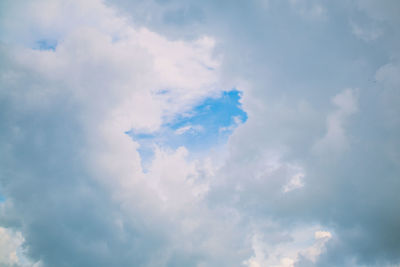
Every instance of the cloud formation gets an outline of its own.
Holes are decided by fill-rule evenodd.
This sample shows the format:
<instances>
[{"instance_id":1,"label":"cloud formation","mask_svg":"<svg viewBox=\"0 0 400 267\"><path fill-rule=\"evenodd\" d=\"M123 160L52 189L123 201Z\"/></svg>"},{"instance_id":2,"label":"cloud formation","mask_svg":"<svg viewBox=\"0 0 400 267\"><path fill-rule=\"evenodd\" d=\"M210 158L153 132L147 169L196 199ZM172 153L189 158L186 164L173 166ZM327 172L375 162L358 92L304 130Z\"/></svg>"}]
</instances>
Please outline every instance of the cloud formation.
<instances>
[{"instance_id":1,"label":"cloud formation","mask_svg":"<svg viewBox=\"0 0 400 267\"><path fill-rule=\"evenodd\" d=\"M400 7L397 1L274 1L159 1L126 0L54 1L40 0L35 2L3 1L0 5L0 197L0 265L17 267L80 266L395 266L400 263L400 196L400 109L399 20L396 12ZM144 147L153 153L144 166Z\"/></svg>"}]
</instances>

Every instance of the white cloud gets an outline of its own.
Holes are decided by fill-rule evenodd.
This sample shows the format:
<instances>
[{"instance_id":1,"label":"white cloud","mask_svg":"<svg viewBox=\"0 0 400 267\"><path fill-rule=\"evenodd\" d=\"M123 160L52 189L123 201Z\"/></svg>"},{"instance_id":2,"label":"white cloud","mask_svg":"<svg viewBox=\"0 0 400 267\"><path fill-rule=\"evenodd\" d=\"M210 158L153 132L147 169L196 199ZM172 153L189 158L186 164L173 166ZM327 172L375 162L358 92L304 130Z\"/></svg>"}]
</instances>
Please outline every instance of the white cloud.
<instances>
[{"instance_id":1,"label":"white cloud","mask_svg":"<svg viewBox=\"0 0 400 267\"><path fill-rule=\"evenodd\" d=\"M23 243L23 239L20 233L14 233L6 229L7 228L0 227L0 264L5 265L9 265L18 264L20 260L18 258L17 254L17 250L21 245Z\"/></svg>"},{"instance_id":2,"label":"white cloud","mask_svg":"<svg viewBox=\"0 0 400 267\"><path fill-rule=\"evenodd\" d=\"M0 265L5 267L9 266L28 267L41 267L41 262L33 263L24 255L24 246L23 248L24 239L21 233L0 226Z\"/></svg>"},{"instance_id":3,"label":"white cloud","mask_svg":"<svg viewBox=\"0 0 400 267\"><path fill-rule=\"evenodd\" d=\"M252 267L270 266L273 267L294 267L299 260L306 259L314 263L324 250L326 242L333 236L330 232L317 230L317 226L305 228L303 227L299 227L289 232L289 236L278 243L268 244L269 240L260 233L254 234L252 238L253 256L244 262L245 266Z\"/></svg>"},{"instance_id":4,"label":"white cloud","mask_svg":"<svg viewBox=\"0 0 400 267\"><path fill-rule=\"evenodd\" d=\"M187 235L195 235L203 231L206 223L218 225L220 220L209 215L202 224L201 214L208 214L207 208L198 203L208 189L209 163L186 160L187 150L182 147L175 151L165 151L159 147L148 173L144 174L141 168L139 155L136 150L138 146L125 132L133 128L148 132L157 130L161 124L190 109L201 100L225 89L218 85L218 61L213 54L214 40L206 36L190 41L170 40L145 28L136 28L100 1L81 2L73 1L66 3L62 1L49 3L38 1L34 7L46 6L52 13L42 18L29 10L32 5L20 6L16 3L15 9L30 15L11 27L30 40L22 40L10 30L4 37L10 44L6 47L12 64L7 66L2 78L1 96L34 114L42 114L38 119L47 118L53 122L48 125L49 129L58 129L56 125L63 124L68 136L81 145L70 144L54 155L72 152L77 159L84 155L71 169L82 168L89 177L71 174L68 185L74 188L86 182L104 186L113 203L117 204L115 221L110 224L117 225L115 238L126 239L127 229L136 229L148 241L144 228L132 222L138 216L151 228L161 232L156 238L165 237L171 250L165 249L159 259L145 259L158 266L165 265L171 256L187 248L181 245ZM42 35L29 36L23 35L32 28L41 33L57 39L58 44L55 50L33 50L29 46ZM213 237L207 236L198 240L187 240L193 247L188 253L197 254L196 248L211 238L219 239L213 244L224 250L226 239L215 232ZM41 258L46 251L35 250L38 245L31 237L28 241L34 245L28 248L28 254L34 258ZM102 257L108 257L108 246L95 242L83 246L89 250L97 248L104 252ZM40 143L56 147L64 140L54 139L38 139ZM76 191L77 201L90 195L89 188ZM63 121L51 115L51 110L70 110L64 113ZM37 179L38 184L46 183L46 176L33 173L31 179ZM61 258L46 258L47 267ZM159 228L153 218L160 218L165 224ZM181 224L185 227L177 227L175 232L170 234L167 229ZM63 164L70 165L75 159L67 158ZM36 158L50 156L36 151ZM131 262L141 257L139 253L131 256ZM31 233L33 225L29 223L25 232ZM11 12L5 19L14 23ZM18 143L10 144L10 149L17 149ZM110 254L124 252L111 248ZM38 128L33 127L32 136L37 135ZM25 133L26 124L18 127ZM210 249L205 244L201 253ZM231 230L223 230L226 237ZM37 173L44 172L38 165ZM20 45L11 47L11 43ZM80 237L72 236L72 240ZM64 104L57 106L60 101Z\"/></svg>"},{"instance_id":5,"label":"white cloud","mask_svg":"<svg viewBox=\"0 0 400 267\"><path fill-rule=\"evenodd\" d=\"M181 135L187 132L188 131L190 131L199 132L204 130L202 126L200 125L188 125L177 129L176 131L175 129L175 134L180 135Z\"/></svg>"},{"instance_id":6,"label":"white cloud","mask_svg":"<svg viewBox=\"0 0 400 267\"><path fill-rule=\"evenodd\" d=\"M170 120L175 114L184 112L195 103L203 98L224 88L216 88L218 62L212 55L214 42L209 36L192 41L171 41L160 35L144 28L136 29L123 18L118 17L114 11L97 1L89 2L71 2L66 10L63 2L53 2L50 8L60 12L60 16L49 16L44 24L35 17L30 19L39 30L48 31L42 27L55 27L60 36L58 45L55 51L39 51L26 48L15 51L16 64L30 72L35 73L44 81L40 88L32 88L17 95L19 102L25 93L25 104L32 109L41 109L46 105L51 106L51 102L60 94L71 95L73 101L78 103L87 141L85 146L88 156L87 161L96 177L117 190L127 191L124 187L131 188L139 183L146 183L140 165L140 157L136 151L137 145L124 132L134 128L149 132L157 130L164 120ZM178 150L176 156L159 151L151 169L154 179L148 178L150 185L158 175L164 176L168 173L164 169L160 174L155 171L157 164L178 160L183 154L182 150ZM63 28L66 24L63 20L76 20L81 22ZM180 183L186 184L186 174L182 174ZM171 184L163 182L164 186L173 189L172 182L167 179ZM167 94L157 94L158 90L168 89ZM177 172L183 165L172 165ZM170 197L181 197L174 190ZM37 5L47 5L46 1ZM33 94L39 94L36 98Z\"/></svg>"},{"instance_id":7,"label":"white cloud","mask_svg":"<svg viewBox=\"0 0 400 267\"><path fill-rule=\"evenodd\" d=\"M327 19L327 12L326 8L321 4L322 1L299 0L289 0L289 2L292 7L292 9L305 19L314 20L323 20Z\"/></svg>"},{"instance_id":8,"label":"white cloud","mask_svg":"<svg viewBox=\"0 0 400 267\"><path fill-rule=\"evenodd\" d=\"M349 116L353 114L358 111L357 102L357 90L353 89L346 89L341 93L337 95L332 99L332 103L336 106L337 109L328 115L326 122L326 134L322 139L318 140L314 147L315 152L323 154L327 153L328 154L332 153L336 154L348 149L349 143L348 138L346 134L345 127L346 122Z\"/></svg>"},{"instance_id":9,"label":"white cloud","mask_svg":"<svg viewBox=\"0 0 400 267\"><path fill-rule=\"evenodd\" d=\"M8 0L1 21L0 109L1 161L1 187L10 206L0 214L1 223L12 225L25 236L27 257L43 261L44 266L60 266L59 262L77 266L168 266L237 266L245 261L248 266L294 266L302 260L321 266L321 254L328 253L322 260L354 257L354 263L369 263L368 256L381 260L396 259L397 246L382 229L396 235L392 222L397 221L398 207L386 205L397 200L398 146L398 63L385 64L376 74L377 88L349 89L338 93L336 88L356 87L367 74L388 58L379 42L361 45L352 38L347 39L348 27L336 22L347 16L342 4L312 1L291 1L293 10L282 10L277 1L268 1L268 8L261 2L211 2L150 1L145 4L133 1L134 11L147 16L146 22L134 16L131 21L108 3L89 1L37 1L29 3ZM184 147L172 150L157 146L147 172L143 172L137 143L124 133L132 128L144 133L151 133L178 114L184 114L204 98L217 95L227 85L243 90L243 106L250 118L234 131L226 147L213 150L203 158L196 158ZM204 13L204 25L170 26L164 13L182 7L185 12L191 4ZM57 40L56 50L34 50L35 43L44 39ZM322 222L334 227L334 234L309 225ZM376 38L363 28L354 30L363 38ZM329 21L310 27L309 20L326 20L329 10ZM199 129L192 125L177 130L177 134ZM354 61L365 61L358 71L353 71ZM360 145L353 146L353 134L359 134ZM340 240L327 249L326 243L334 238ZM264 227L272 218L277 222L272 228ZM10 262L14 246L4 256ZM344 156L331 161L331 154ZM331 100L332 108L325 100L336 94ZM350 124L358 111L355 126ZM321 154L329 159L321 164ZM374 93L382 97L377 102ZM147 5L156 10L146 10ZM298 15L307 20L297 20Z\"/></svg>"},{"instance_id":10,"label":"white cloud","mask_svg":"<svg viewBox=\"0 0 400 267\"><path fill-rule=\"evenodd\" d=\"M326 231L319 231L315 232L315 239L326 239L326 238L328 239L332 237L332 234L330 232Z\"/></svg>"},{"instance_id":11,"label":"white cloud","mask_svg":"<svg viewBox=\"0 0 400 267\"><path fill-rule=\"evenodd\" d=\"M350 24L352 31L353 34L364 41L368 42L373 41L379 38L383 33L383 32L380 28L376 27L369 27L361 26L358 24L352 21Z\"/></svg>"},{"instance_id":12,"label":"white cloud","mask_svg":"<svg viewBox=\"0 0 400 267\"><path fill-rule=\"evenodd\" d=\"M283 192L287 193L288 192L292 191L292 190L300 188L304 186L304 184L303 179L305 175L302 173L298 173L292 176L292 177L287 184L285 184L283 188Z\"/></svg>"},{"instance_id":13,"label":"white cloud","mask_svg":"<svg viewBox=\"0 0 400 267\"><path fill-rule=\"evenodd\" d=\"M375 76L376 80L382 83L387 87L394 88L399 86L400 84L400 75L399 77L400 69L400 65L393 62L392 62L383 66L378 69Z\"/></svg>"}]
</instances>

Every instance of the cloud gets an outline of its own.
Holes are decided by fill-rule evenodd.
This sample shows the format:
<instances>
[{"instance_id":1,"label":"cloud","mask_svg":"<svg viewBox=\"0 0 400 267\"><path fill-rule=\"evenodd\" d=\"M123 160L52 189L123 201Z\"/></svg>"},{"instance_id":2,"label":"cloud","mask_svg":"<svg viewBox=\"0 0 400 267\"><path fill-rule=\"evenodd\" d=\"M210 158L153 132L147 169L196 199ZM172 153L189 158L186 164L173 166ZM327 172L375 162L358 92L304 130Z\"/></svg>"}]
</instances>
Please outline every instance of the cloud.
<instances>
[{"instance_id":1,"label":"cloud","mask_svg":"<svg viewBox=\"0 0 400 267\"><path fill-rule=\"evenodd\" d=\"M397 21L398 23L398 16L396 15L400 10L400 6L398 2L397 1L389 0L385 0L378 4L371 0L363 1L357 0L359 1L356 1L360 9L364 10L366 13L374 19L380 20Z\"/></svg>"},{"instance_id":2,"label":"cloud","mask_svg":"<svg viewBox=\"0 0 400 267\"><path fill-rule=\"evenodd\" d=\"M348 117L357 111L357 90L348 89L343 92L337 95L332 99L332 103L337 107L337 110L328 115L327 122L327 131L325 135L322 139L317 141L314 148L318 153L331 153L335 154L340 152L348 148L348 140L345 133L344 124Z\"/></svg>"},{"instance_id":3,"label":"cloud","mask_svg":"<svg viewBox=\"0 0 400 267\"><path fill-rule=\"evenodd\" d=\"M1 3L0 88L0 194L5 198L1 204L0 223L4 240L15 240L3 250L7 264L22 261L9 256L22 246L21 255L44 266L291 266L388 266L399 263L398 195L400 166L399 131L398 30L394 3L350 2L264 1L139 1L42 1L27 3L6 0ZM368 39L368 25L376 25L385 33L371 42L360 42L359 38ZM155 155L145 167L141 163L146 157L141 149L147 146ZM223 135L224 142L210 145L205 142L209 133L216 137ZM204 153L196 154L194 132L199 134L198 147L204 148ZM190 137L184 142L169 143L171 136ZM360 28L352 32L347 21L355 21ZM205 112L210 105L212 113Z\"/></svg>"},{"instance_id":4,"label":"cloud","mask_svg":"<svg viewBox=\"0 0 400 267\"><path fill-rule=\"evenodd\" d=\"M19 254L18 249L22 249L20 247L23 242L23 239L20 233L14 233L11 231L5 228L1 227L0 230L0 264L3 266L14 266L19 264L21 260L20 259L18 255Z\"/></svg>"},{"instance_id":5,"label":"cloud","mask_svg":"<svg viewBox=\"0 0 400 267\"><path fill-rule=\"evenodd\" d=\"M367 42L373 41L380 37L383 33L381 29L376 27L372 27L364 28L353 22L350 23L353 34L357 36L359 38Z\"/></svg>"},{"instance_id":6,"label":"cloud","mask_svg":"<svg viewBox=\"0 0 400 267\"><path fill-rule=\"evenodd\" d=\"M293 9L296 12L301 16L306 19L313 20L323 20L327 19L327 12L323 5L317 1L299 0L291 0L289 1Z\"/></svg>"},{"instance_id":7,"label":"cloud","mask_svg":"<svg viewBox=\"0 0 400 267\"><path fill-rule=\"evenodd\" d=\"M298 173L294 175L293 176L290 180L283 188L283 192L289 192L295 189L303 187L304 185L303 181L304 175L303 173Z\"/></svg>"},{"instance_id":8,"label":"cloud","mask_svg":"<svg viewBox=\"0 0 400 267\"><path fill-rule=\"evenodd\" d=\"M325 249L325 243L329 241L332 237L331 233L327 231L316 230L319 226L305 227L298 227L289 231L285 231L285 234L281 236L273 243L271 242L271 238L260 233L254 234L252 238L252 244L254 255L249 259L244 262L245 266L254 267L264 266L285 267L301 266L305 261L310 265L314 265L319 255L323 253Z\"/></svg>"},{"instance_id":9,"label":"cloud","mask_svg":"<svg viewBox=\"0 0 400 267\"><path fill-rule=\"evenodd\" d=\"M51 16L44 25L32 18L17 23L22 36L26 28L32 27L40 32L57 32L57 46L53 49L38 50L29 46L33 42L22 40L11 33L4 37L9 42L2 45L1 88L1 99L9 104L2 106L1 118L3 143L1 148L8 152L2 155L2 195L4 190L6 207L1 214L1 224L19 230L25 239L26 254L34 261L41 261L44 266L110 266L141 265L152 266L207 261L218 261L220 254L214 258L204 258L211 250L207 242L224 250L226 240L218 232L230 238L230 228L202 237L206 223L217 226L222 223L210 215L203 224L197 214L201 207L190 210L185 207L186 201L193 202L205 189L203 183L197 185L196 176L199 171L184 159L184 148L172 153L160 152L147 176L142 172L137 146L125 132L132 128L154 131L163 123L188 110L197 102L222 90L216 83L216 69L217 63L212 54L213 42L207 37L192 41L171 41L146 29L137 29L126 23L100 2L92 1L93 6L87 3L71 2L70 9L63 10L64 2L54 2L51 6L60 12L60 16ZM171 169L171 179L158 180L167 173L165 167L160 174L157 163ZM177 188L194 192L184 195L175 193ZM167 87L170 93L160 96L155 93ZM64 28L72 20L82 22ZM17 4L11 8L28 12Z\"/></svg>"}]
</instances>

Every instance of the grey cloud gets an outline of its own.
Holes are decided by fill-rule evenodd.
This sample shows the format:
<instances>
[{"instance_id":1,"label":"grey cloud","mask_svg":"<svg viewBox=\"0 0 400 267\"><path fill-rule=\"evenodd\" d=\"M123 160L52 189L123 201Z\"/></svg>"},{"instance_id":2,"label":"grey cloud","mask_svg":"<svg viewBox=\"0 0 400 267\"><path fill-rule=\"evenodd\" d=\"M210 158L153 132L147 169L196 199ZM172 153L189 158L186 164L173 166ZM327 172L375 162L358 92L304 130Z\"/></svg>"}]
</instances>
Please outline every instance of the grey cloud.
<instances>
[{"instance_id":1,"label":"grey cloud","mask_svg":"<svg viewBox=\"0 0 400 267\"><path fill-rule=\"evenodd\" d=\"M40 108L30 108L22 99L26 88L46 87L49 83L42 77L15 66L12 59L3 61L2 72L20 76L16 85L2 85L1 126L1 152L1 188L12 206L2 215L1 224L21 229L27 241L28 254L35 260L42 260L46 266L238 266L252 254L247 238L253 228L268 232L262 224L270 219L280 225L272 231L286 231L300 224L319 224L332 230L336 237L326 243L326 251L314 262L300 256L296 266L381 266L400 263L400 219L399 215L400 161L399 89L398 46L399 40L398 21L393 14L397 9L397 3L389 1L372 3L371 1L322 2L327 18L320 21L306 20L297 14L286 1L270 1L266 4L259 1L236 2L230 1L171 1L107 1L110 5L131 16L133 23L146 26L173 39L185 38L192 39L205 34L217 37L218 45L215 52L224 54L222 65L225 82L231 87L244 84L243 105L249 116L248 121L237 129L228 144L229 156L223 166L211 178L211 186L204 205L196 208L186 216L204 224L193 235L187 235L171 230L179 219L168 219L154 212L138 209L130 214L110 194L109 188L93 179L85 164L85 139L82 126L80 104L62 90L45 105L39 104ZM315 146L327 133L327 118L337 110L331 100L348 88L358 88L357 111L348 116L343 126L348 148L336 153L315 153ZM353 35L349 20L362 21L366 15L384 28L382 37L366 44ZM304 186L286 193L281 190L297 170L292 166L300 166L304 172ZM266 235L266 241L275 245L274 234ZM192 214L205 211L205 219ZM3 48L3 59L9 48ZM154 217L163 221L154 223ZM233 226L227 230L230 220Z\"/></svg>"},{"instance_id":2,"label":"grey cloud","mask_svg":"<svg viewBox=\"0 0 400 267\"><path fill-rule=\"evenodd\" d=\"M230 142L231 156L219 174L221 181L216 183L209 197L211 206L218 203L236 208L254 220L264 217L289 222L304 221L313 222L318 221L334 230L341 242L329 242L327 251L316 265L321 266L344 266L361 265L380 266L391 263L398 263L400 259L398 193L399 184L398 137L399 125L398 121L399 113L396 102L400 83L388 85L399 74L397 69L385 64L390 63L390 58L398 55L398 23L395 15L398 5L396 1L372 2L373 1L322 2L327 13L327 20L315 23L293 16L288 6L281 2L269 1L267 6L255 1L244 4L205 2L201 5L204 15L203 24L187 28L186 24L172 26L163 24L156 15L151 21L142 21L154 29L173 36L208 33L219 37L224 55L224 65L228 81L240 77L249 82L252 90L245 90L244 105L249 115L249 120L244 126L236 131ZM333 97L349 87L359 88L359 111L350 118L344 129L349 139L349 149L336 156L330 154L316 155L311 150L326 131L326 119L335 108L330 102ZM297 163L305 168L305 187L283 195L279 190L289 177L284 164L274 171L260 175L269 159L264 154L282 150L282 163ZM365 15L373 19L390 21L386 25L378 24L384 28L383 36L372 44L362 44L353 34L348 20L365 20ZM171 1L163 5L155 5L159 18L163 17L163 9L187 5L178 1ZM141 18L125 1L114 1L132 12L132 17ZM373 81L377 72L378 82ZM389 71L391 76L383 78Z\"/></svg>"},{"instance_id":3,"label":"grey cloud","mask_svg":"<svg viewBox=\"0 0 400 267\"><path fill-rule=\"evenodd\" d=\"M163 234L157 234L157 229L144 227L142 215L132 219L132 223L121 229L116 222L118 218L125 217L118 204L111 201L107 190L94 181L83 165L85 155L82 142L84 140L79 115L80 110L72 100L70 95L56 95L51 98L51 103L45 108L30 108L20 99L11 97L12 94L22 94L21 90L31 90L44 85L30 77L20 77L15 86L2 85L1 137L8 142L2 142L1 170L1 180L6 198L6 202L11 204L2 213L1 221L4 226L19 228L25 238L28 255L35 261L41 260L45 266L116 266L139 265L145 263L165 242ZM2 74L10 70L6 61L2 62ZM15 73L22 74L18 70L12 69Z\"/></svg>"},{"instance_id":4,"label":"grey cloud","mask_svg":"<svg viewBox=\"0 0 400 267\"><path fill-rule=\"evenodd\" d=\"M113 49L112 40L97 31L86 29L65 36L54 51L35 51L28 48L1 44L0 89L1 106L0 119L1 150L0 169L1 194L7 199L1 205L0 222L1 226L19 231L25 239L24 246L27 256L34 262L40 262L40 266L196 266L202 264L208 266L227 264L234 266L251 251L237 252L242 249L241 234L235 235L235 226L224 226L217 216L200 205L182 211L161 201L156 191L136 177L135 168L139 164L135 153L124 153L125 144L113 139L102 138L101 133L106 135L116 129L102 129L106 114L130 92L144 90L149 75L154 80L151 58L146 52L133 45L129 47L134 52L120 55L121 49ZM135 146L123 130L117 133L120 139L126 138L131 146ZM122 149L122 156L113 154L114 149ZM109 126L119 128L118 122Z\"/></svg>"}]
</instances>

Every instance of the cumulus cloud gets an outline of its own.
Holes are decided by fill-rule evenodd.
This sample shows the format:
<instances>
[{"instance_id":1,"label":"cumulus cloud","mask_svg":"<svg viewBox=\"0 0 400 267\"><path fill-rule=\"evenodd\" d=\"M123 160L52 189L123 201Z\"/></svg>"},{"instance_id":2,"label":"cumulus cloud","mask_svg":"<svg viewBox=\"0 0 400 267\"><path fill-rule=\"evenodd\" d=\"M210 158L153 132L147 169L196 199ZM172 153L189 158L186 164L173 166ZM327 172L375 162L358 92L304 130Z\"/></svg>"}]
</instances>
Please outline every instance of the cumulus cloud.
<instances>
[{"instance_id":1,"label":"cumulus cloud","mask_svg":"<svg viewBox=\"0 0 400 267\"><path fill-rule=\"evenodd\" d=\"M2 215L2 222L5 226L19 229L25 239L26 253L35 261L42 261L44 266L84 266L137 265L158 266L172 262L200 261L207 246L201 251L190 249L181 243L185 235L198 231L196 226L183 231L179 225L185 213L182 206L187 201L191 202L206 189L206 185L196 183L197 172L192 162L186 165L184 147L172 153L158 152L151 171L146 175L142 172L136 144L125 132L133 128L150 132L158 129L162 123L180 112L184 112L204 97L212 95L223 89L216 86L216 71L209 69L217 67L218 62L212 54L213 42L208 36L190 42L169 40L149 30L132 27L101 2L95 1L88 3L71 2L65 10L65 2L53 2L50 6L59 12L60 16L50 16L44 23L35 17L26 19L16 25L20 34L33 25L38 32L57 32L57 45L54 49L36 50L28 46L36 40L22 40L13 34L6 35L2 50L2 100L9 102L2 107L2 135L8 141L1 144L6 153L2 157L2 180L5 190L6 205ZM14 9L31 14L28 6L20 6L16 3L9 3L9 20ZM180 189L192 191L186 197L176 192ZM165 167L171 169L171 179L163 179L167 173ZM157 92L166 88L169 92L160 96ZM196 242L195 248L205 241L200 237ZM68 25L70 20L78 21L77 25ZM162 228L157 225L157 221L164 221ZM39 6L47 6L48 2L39 2ZM176 232L168 233L172 226L176 228ZM193 216L196 211L188 210Z\"/></svg>"},{"instance_id":2,"label":"cumulus cloud","mask_svg":"<svg viewBox=\"0 0 400 267\"><path fill-rule=\"evenodd\" d=\"M0 252L1 250L0 259L0 264L3 266L14 266L19 264L20 263L20 259L17 254L18 254L18 249L20 249L22 242L23 244L23 239L20 233L13 233L13 232L9 230L4 228L0 228Z\"/></svg>"},{"instance_id":3,"label":"cumulus cloud","mask_svg":"<svg viewBox=\"0 0 400 267\"><path fill-rule=\"evenodd\" d=\"M399 106L398 21L394 15L398 5L393 2L350 1L345 3L305 1L144 1L51 1L42 0L34 2L4 1L0 4L0 102L0 205L0 263L6 266L234 266L389 266L399 263L399 204L400 143ZM212 129L211 139L225 133L223 142L198 143L206 149L199 155L188 142L168 147L168 134L180 137L194 131L205 135ZM180 118L194 118L192 111L208 112L208 99L217 100L233 93L221 112L165 130ZM141 148L145 145L131 132L167 140L151 143L154 155L143 169ZM369 25L378 25L382 32L377 35L367 31ZM350 30L348 21L358 22Z\"/></svg>"},{"instance_id":4,"label":"cumulus cloud","mask_svg":"<svg viewBox=\"0 0 400 267\"><path fill-rule=\"evenodd\" d=\"M252 267L266 266L283 267L303 266L305 261L309 265L314 265L318 257L325 250L325 244L332 236L331 232L318 230L318 226L313 226L311 227L296 227L290 231L285 231L283 235L273 243L271 245L271 236L265 236L260 233L255 233L252 238L252 246L254 255L243 263L247 266Z\"/></svg>"},{"instance_id":5,"label":"cumulus cloud","mask_svg":"<svg viewBox=\"0 0 400 267\"><path fill-rule=\"evenodd\" d=\"M315 150L319 153L324 153L335 154L340 152L349 147L348 141L349 142L345 132L344 124L348 117L349 116L357 111L357 107L356 90L347 89L343 92L337 95L332 99L332 103L336 106L337 110L328 115L327 121L326 132L325 136L315 144Z\"/></svg>"}]
</instances>

